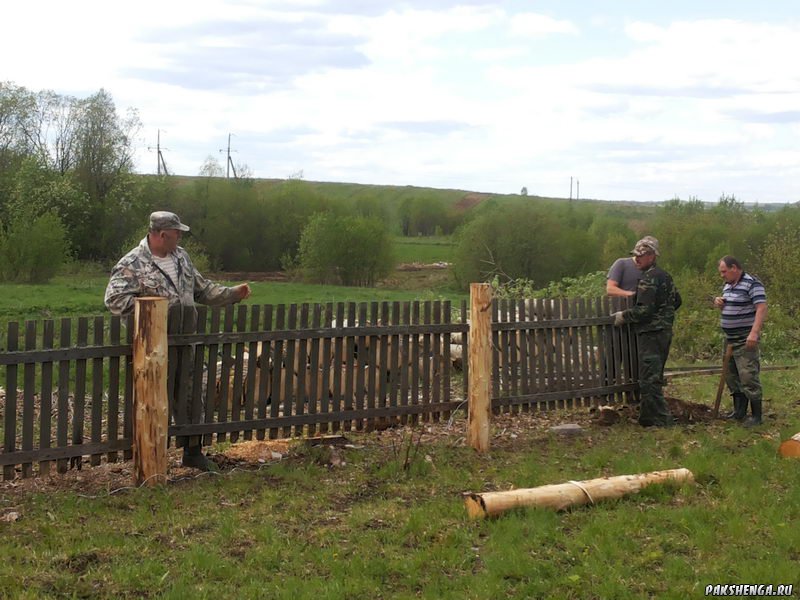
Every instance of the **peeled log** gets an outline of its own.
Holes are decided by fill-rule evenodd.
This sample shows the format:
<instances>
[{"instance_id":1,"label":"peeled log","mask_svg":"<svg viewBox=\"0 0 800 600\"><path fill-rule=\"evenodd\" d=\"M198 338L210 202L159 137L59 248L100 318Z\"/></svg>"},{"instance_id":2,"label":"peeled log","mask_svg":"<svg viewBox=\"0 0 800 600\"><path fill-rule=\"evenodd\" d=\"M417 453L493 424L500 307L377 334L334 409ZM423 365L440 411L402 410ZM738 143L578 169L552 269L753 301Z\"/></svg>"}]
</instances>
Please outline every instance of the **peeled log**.
<instances>
[{"instance_id":1,"label":"peeled log","mask_svg":"<svg viewBox=\"0 0 800 600\"><path fill-rule=\"evenodd\" d=\"M168 401L167 383L168 371L168 348L167 325L168 302L166 298L156 297L143 297L135 299L134 318L134 334L132 347L133 359L133 399L134 403L133 446L134 478L137 486L145 484L151 486L166 483L167 477Z\"/></svg>"},{"instance_id":2,"label":"peeled log","mask_svg":"<svg viewBox=\"0 0 800 600\"><path fill-rule=\"evenodd\" d=\"M785 457L800 457L800 433L798 433L780 444L779 451L780 456Z\"/></svg>"},{"instance_id":3,"label":"peeled log","mask_svg":"<svg viewBox=\"0 0 800 600\"><path fill-rule=\"evenodd\" d=\"M687 468L669 470L580 481L573 481L561 484L548 485L535 488L477 494L471 494L464 500L470 518L483 518L495 516L513 508L536 506L561 510L575 505L592 504L599 500L619 498L627 494L637 493L648 485L672 481L680 483L695 481L693 475Z\"/></svg>"}]
</instances>

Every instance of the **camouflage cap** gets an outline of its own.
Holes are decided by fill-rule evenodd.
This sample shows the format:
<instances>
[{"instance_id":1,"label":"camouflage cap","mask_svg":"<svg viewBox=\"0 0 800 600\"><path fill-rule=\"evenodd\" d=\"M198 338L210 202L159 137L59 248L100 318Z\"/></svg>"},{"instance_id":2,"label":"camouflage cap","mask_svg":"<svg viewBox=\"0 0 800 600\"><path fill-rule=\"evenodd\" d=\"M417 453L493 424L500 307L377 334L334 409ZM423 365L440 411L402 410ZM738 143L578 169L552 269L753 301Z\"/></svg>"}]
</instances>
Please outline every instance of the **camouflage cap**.
<instances>
[{"instance_id":1,"label":"camouflage cap","mask_svg":"<svg viewBox=\"0 0 800 600\"><path fill-rule=\"evenodd\" d=\"M179 230L185 232L191 231L187 225L182 224L178 216L174 213L166 211L157 211L150 214L150 230Z\"/></svg>"},{"instance_id":2,"label":"camouflage cap","mask_svg":"<svg viewBox=\"0 0 800 600\"><path fill-rule=\"evenodd\" d=\"M646 236L639 240L630 254L637 257L642 256L651 252L660 257L659 247L659 243L657 239L651 236Z\"/></svg>"}]
</instances>

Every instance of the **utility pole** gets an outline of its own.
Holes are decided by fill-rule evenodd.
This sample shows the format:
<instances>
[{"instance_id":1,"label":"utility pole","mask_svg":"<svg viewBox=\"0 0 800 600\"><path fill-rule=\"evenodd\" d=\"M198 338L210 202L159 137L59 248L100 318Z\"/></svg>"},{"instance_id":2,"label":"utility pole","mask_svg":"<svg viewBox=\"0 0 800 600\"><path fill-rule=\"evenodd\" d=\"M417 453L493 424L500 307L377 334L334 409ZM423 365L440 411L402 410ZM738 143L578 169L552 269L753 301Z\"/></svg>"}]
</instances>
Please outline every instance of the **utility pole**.
<instances>
[{"instance_id":1,"label":"utility pole","mask_svg":"<svg viewBox=\"0 0 800 600\"><path fill-rule=\"evenodd\" d=\"M576 190L576 200L579 200L580 196L580 184L579 180L576 180L577 189Z\"/></svg>"},{"instance_id":2,"label":"utility pole","mask_svg":"<svg viewBox=\"0 0 800 600\"><path fill-rule=\"evenodd\" d=\"M573 186L573 176L571 176L570 179L570 193L569 197L570 201L572 200Z\"/></svg>"},{"instance_id":3,"label":"utility pole","mask_svg":"<svg viewBox=\"0 0 800 600\"><path fill-rule=\"evenodd\" d=\"M237 178L235 167L232 161L231 154L231 149L230 145L231 135L234 134L229 133L228 137L227 152L226 177L229 178L231 169L233 170L234 178ZM226 149L221 149L218 151L222 152Z\"/></svg>"},{"instance_id":4,"label":"utility pole","mask_svg":"<svg viewBox=\"0 0 800 600\"><path fill-rule=\"evenodd\" d=\"M157 138L157 145L155 149L157 152L157 173L159 176L162 175L162 170L164 175L169 175L160 144L160 129L158 129ZM155 150L151 147L147 147L149 151Z\"/></svg>"}]
</instances>

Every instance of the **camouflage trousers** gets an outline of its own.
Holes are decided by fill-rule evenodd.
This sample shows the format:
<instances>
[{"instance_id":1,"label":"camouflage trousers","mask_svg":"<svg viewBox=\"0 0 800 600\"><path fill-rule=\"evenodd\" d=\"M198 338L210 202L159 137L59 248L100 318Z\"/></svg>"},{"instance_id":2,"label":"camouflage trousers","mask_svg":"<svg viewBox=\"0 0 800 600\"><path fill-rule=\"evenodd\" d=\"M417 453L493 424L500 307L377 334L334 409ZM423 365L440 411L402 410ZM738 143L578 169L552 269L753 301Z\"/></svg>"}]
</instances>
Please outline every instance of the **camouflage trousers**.
<instances>
[{"instance_id":1,"label":"camouflage trousers","mask_svg":"<svg viewBox=\"0 0 800 600\"><path fill-rule=\"evenodd\" d=\"M760 353L758 347L753 350L746 349L746 340L729 340L725 343L733 345L733 353L728 363L726 379L726 383L731 393L742 393L752 402L759 402L762 398L762 387L760 381Z\"/></svg>"},{"instance_id":2,"label":"camouflage trousers","mask_svg":"<svg viewBox=\"0 0 800 600\"><path fill-rule=\"evenodd\" d=\"M639 381L641 397L639 423L644 426L664 426L672 424L672 417L663 395L664 375L664 367L668 356L672 338L672 329L637 333L639 368Z\"/></svg>"}]
</instances>

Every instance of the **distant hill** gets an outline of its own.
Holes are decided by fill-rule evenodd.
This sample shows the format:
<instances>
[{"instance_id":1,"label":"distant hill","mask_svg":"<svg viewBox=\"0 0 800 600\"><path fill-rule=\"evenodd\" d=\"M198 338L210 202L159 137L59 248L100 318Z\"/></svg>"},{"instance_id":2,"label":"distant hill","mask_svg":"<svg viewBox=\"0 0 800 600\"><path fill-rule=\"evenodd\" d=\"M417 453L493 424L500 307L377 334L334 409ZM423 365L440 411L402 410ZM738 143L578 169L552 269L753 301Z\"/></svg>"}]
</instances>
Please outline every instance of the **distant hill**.
<instances>
[{"instance_id":1,"label":"distant hill","mask_svg":"<svg viewBox=\"0 0 800 600\"><path fill-rule=\"evenodd\" d=\"M513 200L546 201L572 203L578 205L593 204L601 204L612 212L626 212L633 211L638 214L652 213L659 203L593 199L589 198L577 200L558 197L547 197L529 194L525 196L518 194L499 194L466 190L422 187L409 185L404 186L388 185L328 182L301 180L328 199L356 200L370 198L381 199L393 205L399 204L405 199L424 197L433 197L444 200L455 208L457 212L465 212L488 200L499 202ZM289 179L253 178L254 185L267 189L279 186ZM184 176L176 175L169 178L180 185L189 185L208 178L203 176ZM153 174L144 177L155 177Z\"/></svg>"},{"instance_id":2,"label":"distant hill","mask_svg":"<svg viewBox=\"0 0 800 600\"><path fill-rule=\"evenodd\" d=\"M326 198L333 200L339 199L354 201L361 199L379 199L393 206L399 205L403 200L421 197L438 198L453 206L456 213L465 212L491 199L499 203L510 200L548 201L570 203L577 205L600 205L610 214L624 215L634 219L652 214L662 202L629 201L606 199L583 198L578 200L560 197L548 197L529 194L525 196L518 194L499 194L456 189L432 188L408 185L402 186L390 185L348 183L301 180ZM779 211L782 207L797 203L772 203L764 204L744 202L745 207L751 210L757 208L767 212ZM253 178L254 185L267 189L279 186L289 179ZM200 176L183 176L178 175L169 177L181 185L188 185L207 178ZM715 206L717 202L702 202L708 208ZM156 175L143 175L148 178Z\"/></svg>"}]
</instances>

